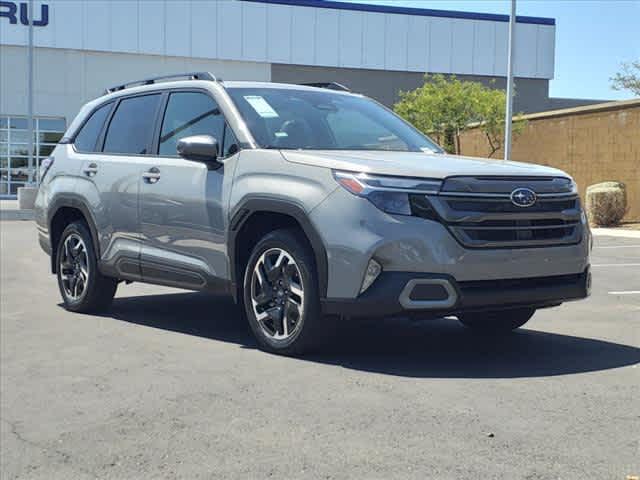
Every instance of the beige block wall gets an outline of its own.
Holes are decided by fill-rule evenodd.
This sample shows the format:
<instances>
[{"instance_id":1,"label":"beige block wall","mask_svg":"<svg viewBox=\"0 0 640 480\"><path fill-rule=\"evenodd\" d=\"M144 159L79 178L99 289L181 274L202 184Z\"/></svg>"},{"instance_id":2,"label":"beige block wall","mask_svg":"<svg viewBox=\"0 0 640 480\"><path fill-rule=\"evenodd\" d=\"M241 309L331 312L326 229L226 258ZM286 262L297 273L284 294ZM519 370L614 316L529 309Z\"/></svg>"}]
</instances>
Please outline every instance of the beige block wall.
<instances>
[{"instance_id":1,"label":"beige block wall","mask_svg":"<svg viewBox=\"0 0 640 480\"><path fill-rule=\"evenodd\" d=\"M564 170L574 178L578 185L583 199L587 186L604 181L621 181L627 185L629 211L623 221L640 221L640 100L620 102L528 115L525 131L514 139L512 150L512 160L548 165ZM485 138L480 129L476 128L463 133L461 140L461 150L464 155L487 157L490 151ZM500 149L492 158L502 158L504 153Z\"/></svg>"}]
</instances>

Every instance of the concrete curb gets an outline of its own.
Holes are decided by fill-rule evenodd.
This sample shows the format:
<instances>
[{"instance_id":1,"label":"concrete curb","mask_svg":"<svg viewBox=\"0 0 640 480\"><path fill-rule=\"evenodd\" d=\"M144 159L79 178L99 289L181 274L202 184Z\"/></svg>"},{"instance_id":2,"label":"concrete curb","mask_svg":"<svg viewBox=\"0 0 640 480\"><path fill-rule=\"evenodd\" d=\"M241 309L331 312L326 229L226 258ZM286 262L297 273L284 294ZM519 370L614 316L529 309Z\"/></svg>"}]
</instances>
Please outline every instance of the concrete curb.
<instances>
[{"instance_id":1,"label":"concrete curb","mask_svg":"<svg viewBox=\"0 0 640 480\"><path fill-rule=\"evenodd\" d=\"M640 239L640 230L631 230L620 228L595 228L590 230L594 236L609 236L616 237L629 238Z\"/></svg>"},{"instance_id":2,"label":"concrete curb","mask_svg":"<svg viewBox=\"0 0 640 480\"><path fill-rule=\"evenodd\" d=\"M11 209L2 209L0 212L0 221L11 220L27 220L29 221L34 220L34 210L30 210L26 209L27 210Z\"/></svg>"}]
</instances>

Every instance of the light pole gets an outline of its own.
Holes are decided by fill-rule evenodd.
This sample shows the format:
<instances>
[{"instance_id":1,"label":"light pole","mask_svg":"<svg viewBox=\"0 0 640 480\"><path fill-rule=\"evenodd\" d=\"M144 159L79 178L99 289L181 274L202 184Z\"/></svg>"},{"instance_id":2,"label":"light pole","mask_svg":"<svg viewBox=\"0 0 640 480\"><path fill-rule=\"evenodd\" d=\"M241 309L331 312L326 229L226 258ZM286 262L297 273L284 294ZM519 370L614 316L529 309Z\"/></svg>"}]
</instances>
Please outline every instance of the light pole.
<instances>
[{"instance_id":1,"label":"light pole","mask_svg":"<svg viewBox=\"0 0 640 480\"><path fill-rule=\"evenodd\" d=\"M513 97L513 70L514 48L514 43L516 19L516 0L511 0L511 10L509 24L508 47L507 81L506 100L505 131L504 160L511 160L512 130L512 119Z\"/></svg>"},{"instance_id":2,"label":"light pole","mask_svg":"<svg viewBox=\"0 0 640 480\"><path fill-rule=\"evenodd\" d=\"M29 136L28 147L28 185L32 187L34 176L34 160L33 156L34 144L34 119L33 78L34 34L33 30L34 10L34 4L33 0L29 0L28 6L29 10L28 15L29 20L28 35L28 90L27 95L28 99L28 132Z\"/></svg>"}]
</instances>

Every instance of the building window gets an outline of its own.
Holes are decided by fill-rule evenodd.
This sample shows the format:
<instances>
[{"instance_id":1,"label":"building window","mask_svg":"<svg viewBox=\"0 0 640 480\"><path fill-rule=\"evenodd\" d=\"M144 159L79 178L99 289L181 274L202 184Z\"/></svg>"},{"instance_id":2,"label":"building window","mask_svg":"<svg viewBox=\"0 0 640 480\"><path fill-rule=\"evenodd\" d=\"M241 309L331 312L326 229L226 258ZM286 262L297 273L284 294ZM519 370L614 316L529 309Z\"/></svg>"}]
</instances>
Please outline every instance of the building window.
<instances>
[{"instance_id":1,"label":"building window","mask_svg":"<svg viewBox=\"0 0 640 480\"><path fill-rule=\"evenodd\" d=\"M18 188L24 186L29 180L28 156L28 146L29 142L28 121L27 117L21 116L12 116L0 115L0 197L15 197ZM39 179L37 173L42 160L50 154L64 134L66 127L65 118L41 117L34 117L34 148L33 157L34 161L33 178L35 182Z\"/></svg>"}]
</instances>

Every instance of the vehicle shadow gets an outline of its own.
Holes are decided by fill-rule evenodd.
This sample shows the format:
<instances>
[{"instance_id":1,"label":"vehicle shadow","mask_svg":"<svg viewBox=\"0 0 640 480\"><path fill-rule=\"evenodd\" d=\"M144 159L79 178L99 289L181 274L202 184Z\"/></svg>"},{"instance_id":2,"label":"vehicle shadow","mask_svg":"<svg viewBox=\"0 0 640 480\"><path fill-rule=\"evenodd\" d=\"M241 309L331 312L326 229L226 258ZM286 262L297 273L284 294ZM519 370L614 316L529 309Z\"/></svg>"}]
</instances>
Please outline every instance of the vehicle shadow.
<instances>
[{"instance_id":1,"label":"vehicle shadow","mask_svg":"<svg viewBox=\"0 0 640 480\"><path fill-rule=\"evenodd\" d=\"M416 322L401 319L375 320L352 320L331 324L335 332L331 340L320 353L307 356L303 360L335 365L352 369L408 377L461 378L506 378L550 376L604 370L640 363L640 348L594 339L522 329L513 334L502 337L479 336L461 326L456 320L442 319ZM214 297L209 294L189 292L115 299L112 307L105 316L140 325L237 344L246 348L256 348L256 344L239 309L230 299Z\"/></svg>"}]
</instances>

